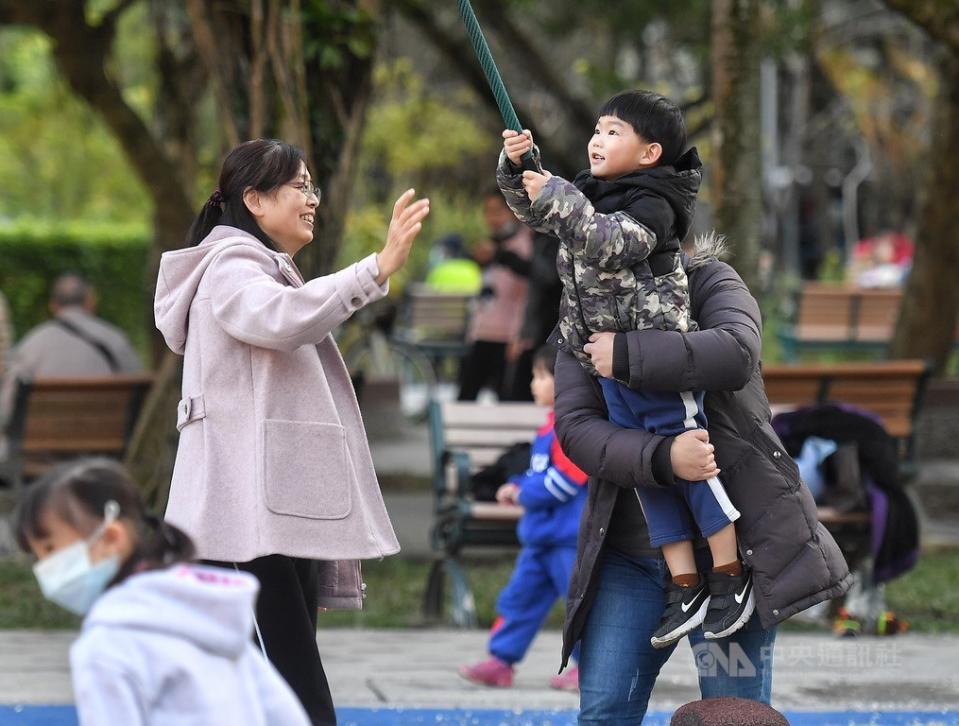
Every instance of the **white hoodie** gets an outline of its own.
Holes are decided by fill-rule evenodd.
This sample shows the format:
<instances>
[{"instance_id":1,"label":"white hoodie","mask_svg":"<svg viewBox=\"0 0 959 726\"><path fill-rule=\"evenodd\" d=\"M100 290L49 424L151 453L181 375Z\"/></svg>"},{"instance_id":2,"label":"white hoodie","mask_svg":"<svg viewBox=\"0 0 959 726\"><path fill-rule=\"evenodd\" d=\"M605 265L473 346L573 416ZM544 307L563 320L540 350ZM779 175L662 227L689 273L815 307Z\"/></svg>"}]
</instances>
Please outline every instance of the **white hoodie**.
<instances>
[{"instance_id":1,"label":"white hoodie","mask_svg":"<svg viewBox=\"0 0 959 726\"><path fill-rule=\"evenodd\" d=\"M81 634L70 653L76 702L81 726L218 726L292 726L309 725L308 717L288 685L252 642L253 608L259 585L252 575L213 567L179 565L172 568L135 575L107 591L95 604L83 623Z\"/></svg>"}]
</instances>

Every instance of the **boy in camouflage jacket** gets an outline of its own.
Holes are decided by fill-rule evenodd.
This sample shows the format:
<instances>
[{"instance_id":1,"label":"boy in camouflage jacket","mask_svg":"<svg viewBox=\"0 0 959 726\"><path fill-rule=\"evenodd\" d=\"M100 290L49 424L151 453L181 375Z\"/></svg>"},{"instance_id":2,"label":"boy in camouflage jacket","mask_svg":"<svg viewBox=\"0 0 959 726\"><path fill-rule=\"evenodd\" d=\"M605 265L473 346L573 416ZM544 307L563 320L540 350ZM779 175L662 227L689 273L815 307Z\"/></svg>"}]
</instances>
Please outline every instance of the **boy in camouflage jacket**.
<instances>
[{"instance_id":1,"label":"boy in camouflage jacket","mask_svg":"<svg viewBox=\"0 0 959 726\"><path fill-rule=\"evenodd\" d=\"M577 175L572 183L547 172L521 171L521 156L530 150L538 157L530 132L503 131L504 147L497 170L497 181L510 207L522 221L538 231L556 235L560 241L557 268L563 286L558 327L549 340L576 357L587 370L599 378L612 422L628 428L640 428L669 437L691 428L707 428L702 410L703 392L667 393L632 390L624 383L599 376L585 348L593 333L654 329L692 331L687 278L681 262L680 243L689 230L703 170L695 148L683 152L687 134L680 110L669 100L649 91L626 91L603 104L588 150L590 169ZM717 478L701 482L680 482L668 488L642 486L635 490L649 526L651 546L661 549L671 572L665 611L659 628L650 636L653 647L667 647L702 623L706 639L723 638L745 625L753 610L752 579L738 558L734 521L740 516ZM697 573L692 542L699 535L707 538L715 566L706 578Z\"/></svg>"}]
</instances>

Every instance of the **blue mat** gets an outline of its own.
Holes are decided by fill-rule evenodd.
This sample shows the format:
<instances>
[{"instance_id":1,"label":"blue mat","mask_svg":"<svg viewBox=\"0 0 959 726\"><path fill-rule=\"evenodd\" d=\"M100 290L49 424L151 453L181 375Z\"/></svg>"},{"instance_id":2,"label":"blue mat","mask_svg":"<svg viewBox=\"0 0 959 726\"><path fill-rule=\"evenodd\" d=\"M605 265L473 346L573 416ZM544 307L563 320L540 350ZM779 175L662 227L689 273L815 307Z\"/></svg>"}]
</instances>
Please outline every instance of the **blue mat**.
<instances>
[{"instance_id":1,"label":"blue mat","mask_svg":"<svg viewBox=\"0 0 959 726\"><path fill-rule=\"evenodd\" d=\"M338 708L338 721L343 726L575 726L577 712L570 710L534 710L518 712L507 710L481 709L400 709ZM806 712L787 711L785 714L791 726L959 726L959 710L943 711L902 711L880 712L848 711ZM72 706L0 706L0 726L77 726L76 712ZM644 726L668 726L671 714L666 712L650 712L644 720Z\"/></svg>"}]
</instances>

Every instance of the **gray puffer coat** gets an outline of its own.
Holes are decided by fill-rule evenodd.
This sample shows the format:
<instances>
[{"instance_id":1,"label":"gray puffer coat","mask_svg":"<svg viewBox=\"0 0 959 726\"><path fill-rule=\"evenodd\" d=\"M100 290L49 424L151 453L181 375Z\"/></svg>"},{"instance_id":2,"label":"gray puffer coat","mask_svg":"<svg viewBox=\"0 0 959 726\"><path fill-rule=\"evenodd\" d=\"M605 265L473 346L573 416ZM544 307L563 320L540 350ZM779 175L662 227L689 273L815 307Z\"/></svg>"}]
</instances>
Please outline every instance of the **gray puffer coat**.
<instances>
[{"instance_id":1,"label":"gray puffer coat","mask_svg":"<svg viewBox=\"0 0 959 726\"><path fill-rule=\"evenodd\" d=\"M631 387L662 391L704 390L708 426L722 480L741 517L735 524L741 552L754 577L756 608L764 628L818 603L842 595L851 584L848 566L834 539L817 520L816 504L770 424L770 413L760 370L761 325L758 307L739 275L729 266L713 258L693 258L687 262L693 318L699 322L700 331L685 333L652 329L627 333ZM580 525L577 564L571 579L564 632L563 665L581 634L595 593L604 540L621 487L660 486L653 477L653 455L664 438L641 430L627 430L610 423L601 388L570 353L560 351L556 363L556 430L565 453L590 476L587 502Z\"/></svg>"}]
</instances>

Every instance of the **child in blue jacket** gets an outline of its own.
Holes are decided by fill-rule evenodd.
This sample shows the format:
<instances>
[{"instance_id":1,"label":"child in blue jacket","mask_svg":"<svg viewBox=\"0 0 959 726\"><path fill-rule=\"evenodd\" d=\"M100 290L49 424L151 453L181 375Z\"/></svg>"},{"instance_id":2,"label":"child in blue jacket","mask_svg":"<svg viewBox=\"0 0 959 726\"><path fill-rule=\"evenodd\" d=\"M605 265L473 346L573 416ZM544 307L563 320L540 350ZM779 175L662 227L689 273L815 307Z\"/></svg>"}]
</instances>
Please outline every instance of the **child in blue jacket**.
<instances>
[{"instance_id":1,"label":"child in blue jacket","mask_svg":"<svg viewBox=\"0 0 959 726\"><path fill-rule=\"evenodd\" d=\"M525 511L518 524L518 536L522 546L512 576L497 600L497 615L489 641L490 658L475 664L462 666L459 672L466 679L486 686L509 687L513 681L513 666L522 659L558 597L565 598L576 556L578 525L586 497L587 476L562 453L553 428L554 415L551 409L547 422L538 432L532 447L529 469L499 487L496 497L501 504L520 504ZM531 390L536 404L552 407L554 400L554 370L556 349L545 345L534 354ZM578 690L578 669L574 667L563 674L552 678L550 684L553 688Z\"/></svg>"}]
</instances>

